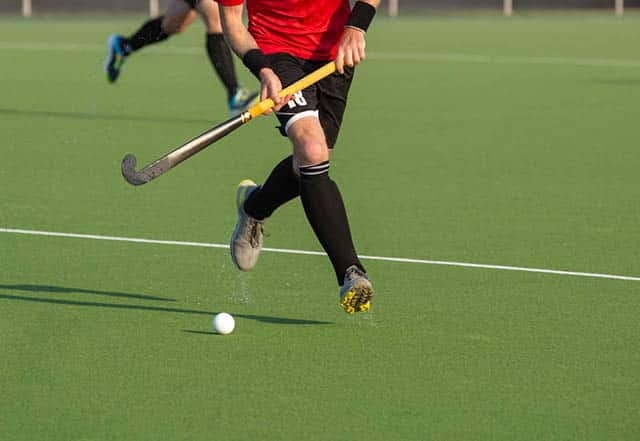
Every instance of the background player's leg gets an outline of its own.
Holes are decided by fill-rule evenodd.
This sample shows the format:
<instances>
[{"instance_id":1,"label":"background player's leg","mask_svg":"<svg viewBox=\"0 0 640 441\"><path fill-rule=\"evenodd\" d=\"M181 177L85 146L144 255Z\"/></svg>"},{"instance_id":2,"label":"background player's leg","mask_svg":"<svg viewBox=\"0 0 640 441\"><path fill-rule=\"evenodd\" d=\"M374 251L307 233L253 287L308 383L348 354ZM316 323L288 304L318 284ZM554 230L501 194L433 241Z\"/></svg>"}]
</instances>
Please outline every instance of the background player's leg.
<instances>
[{"instance_id":1,"label":"background player's leg","mask_svg":"<svg viewBox=\"0 0 640 441\"><path fill-rule=\"evenodd\" d=\"M161 16L147 21L135 32L128 37L122 37L121 44L126 56L129 55L147 45L162 41L168 38L169 34L165 33L162 29L162 23L164 16Z\"/></svg>"},{"instance_id":2,"label":"background player's leg","mask_svg":"<svg viewBox=\"0 0 640 441\"><path fill-rule=\"evenodd\" d=\"M174 0L169 3L164 15L147 21L135 33L128 37L123 39L123 47L127 55L144 47L167 39L170 35L181 32L195 19L196 14L187 3L181 0Z\"/></svg>"},{"instance_id":3,"label":"background player's leg","mask_svg":"<svg viewBox=\"0 0 640 441\"><path fill-rule=\"evenodd\" d=\"M197 12L189 3L183 0L172 0L169 4L163 18L162 26L162 30L169 35L184 32L188 27L197 17Z\"/></svg>"},{"instance_id":4,"label":"background player's leg","mask_svg":"<svg viewBox=\"0 0 640 441\"><path fill-rule=\"evenodd\" d=\"M148 45L166 40L173 33L180 32L184 29L192 22L196 15L195 11L183 0L172 0L169 5L164 15L147 21L135 32L128 37L117 35L110 36L108 42L108 52L104 67L109 81L114 83L119 76L122 65L128 56L134 52Z\"/></svg>"},{"instance_id":5,"label":"background player's leg","mask_svg":"<svg viewBox=\"0 0 640 441\"><path fill-rule=\"evenodd\" d=\"M252 94L246 89L239 87L232 54L224 36L219 14L218 4L212 0L201 0L197 6L198 13L201 15L206 27L206 49L208 57L214 70L218 76L226 90L228 104L232 114L238 113L246 109L246 108L256 96L256 94Z\"/></svg>"}]
</instances>

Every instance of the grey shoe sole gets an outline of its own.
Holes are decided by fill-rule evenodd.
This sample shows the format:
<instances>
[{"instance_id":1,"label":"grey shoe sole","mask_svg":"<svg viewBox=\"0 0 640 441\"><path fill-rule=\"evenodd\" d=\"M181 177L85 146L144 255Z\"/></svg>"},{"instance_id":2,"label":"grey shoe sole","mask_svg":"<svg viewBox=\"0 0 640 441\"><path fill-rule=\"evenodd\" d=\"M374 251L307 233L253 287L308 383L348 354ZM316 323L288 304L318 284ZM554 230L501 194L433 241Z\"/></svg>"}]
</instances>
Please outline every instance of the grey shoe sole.
<instances>
[{"instance_id":1,"label":"grey shoe sole","mask_svg":"<svg viewBox=\"0 0 640 441\"><path fill-rule=\"evenodd\" d=\"M230 247L231 259L238 269L245 271L249 271L255 267L261 249L257 250L254 257L247 262L239 262L234 243L240 235L242 231L243 224L242 220L248 216L243 210L242 205L252 192L260 187L256 186L247 190L244 199L240 200L245 187L241 183L236 192L236 200L238 219L230 240ZM251 180L250 182L255 185Z\"/></svg>"}]
</instances>

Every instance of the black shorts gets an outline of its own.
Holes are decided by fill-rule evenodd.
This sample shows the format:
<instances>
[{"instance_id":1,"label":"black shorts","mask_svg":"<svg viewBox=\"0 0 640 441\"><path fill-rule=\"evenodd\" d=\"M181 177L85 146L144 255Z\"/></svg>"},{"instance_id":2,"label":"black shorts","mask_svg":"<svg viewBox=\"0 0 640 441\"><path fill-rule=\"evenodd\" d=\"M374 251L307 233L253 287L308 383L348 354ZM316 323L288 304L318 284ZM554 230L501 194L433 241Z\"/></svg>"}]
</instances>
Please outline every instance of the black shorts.
<instances>
[{"instance_id":1,"label":"black shorts","mask_svg":"<svg viewBox=\"0 0 640 441\"><path fill-rule=\"evenodd\" d=\"M276 115L281 125L280 130L285 137L289 126L298 119L308 116L317 116L324 131L328 147L332 148L335 146L346 106L347 98L354 73L354 68L345 67L345 74L334 73L313 85L296 94ZM272 66L279 77L284 88L326 64L326 61L310 61L301 59L285 53L268 54L267 56Z\"/></svg>"},{"instance_id":2,"label":"black shorts","mask_svg":"<svg viewBox=\"0 0 640 441\"><path fill-rule=\"evenodd\" d=\"M200 1L201 0L182 0L184 1L193 9L195 9L197 5Z\"/></svg>"}]
</instances>

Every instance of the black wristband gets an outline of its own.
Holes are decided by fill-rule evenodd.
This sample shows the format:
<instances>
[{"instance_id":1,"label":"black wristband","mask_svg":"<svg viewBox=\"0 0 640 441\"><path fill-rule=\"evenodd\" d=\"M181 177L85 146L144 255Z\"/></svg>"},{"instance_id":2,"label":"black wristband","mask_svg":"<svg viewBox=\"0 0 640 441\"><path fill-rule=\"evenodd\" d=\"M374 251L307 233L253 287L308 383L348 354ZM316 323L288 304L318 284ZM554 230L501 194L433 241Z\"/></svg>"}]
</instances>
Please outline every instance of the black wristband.
<instances>
[{"instance_id":1,"label":"black wristband","mask_svg":"<svg viewBox=\"0 0 640 441\"><path fill-rule=\"evenodd\" d=\"M362 30L366 32L376 13L376 8L368 3L360 1L357 1L354 6L352 10L349 18L346 23L346 26L355 27Z\"/></svg>"},{"instance_id":2,"label":"black wristband","mask_svg":"<svg viewBox=\"0 0 640 441\"><path fill-rule=\"evenodd\" d=\"M247 51L242 58L244 64L259 80L260 78L259 73L262 68L271 68L271 64L263 52L259 49L252 49Z\"/></svg>"}]
</instances>

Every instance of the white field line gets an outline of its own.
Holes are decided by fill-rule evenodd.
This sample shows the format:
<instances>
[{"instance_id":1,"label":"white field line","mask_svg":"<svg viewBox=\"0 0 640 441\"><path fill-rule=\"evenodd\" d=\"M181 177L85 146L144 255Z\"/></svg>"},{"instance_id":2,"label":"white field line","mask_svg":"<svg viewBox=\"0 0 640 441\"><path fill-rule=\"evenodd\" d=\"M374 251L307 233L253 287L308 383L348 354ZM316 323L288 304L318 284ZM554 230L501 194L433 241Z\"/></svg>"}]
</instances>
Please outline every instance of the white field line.
<instances>
[{"instance_id":1,"label":"white field line","mask_svg":"<svg viewBox=\"0 0 640 441\"><path fill-rule=\"evenodd\" d=\"M595 273L558 270L512 266L446 261L392 257L360 255L361 259L402 263L436 265L514 271L549 274L631 281L640 281L640 277ZM5 228L0 228L0 233L31 235L82 239L112 241L181 246L215 248L228 249L230 245L222 244L196 242L161 240L138 238L69 233ZM263 251L270 252L303 255L326 256L324 252L302 250L271 248L263 248Z\"/></svg>"},{"instance_id":2,"label":"white field line","mask_svg":"<svg viewBox=\"0 0 640 441\"><path fill-rule=\"evenodd\" d=\"M526 56L508 55L490 55L455 53L402 52L380 52L372 51L367 53L368 59L387 61L446 62L496 64L520 64L559 65L593 67L624 67L635 68L640 67L640 59L587 58ZM88 44L33 42L0 42L0 51L35 51L106 52L106 45ZM200 47L165 47L153 47L147 50L151 52L179 55L203 55L204 49Z\"/></svg>"}]
</instances>

